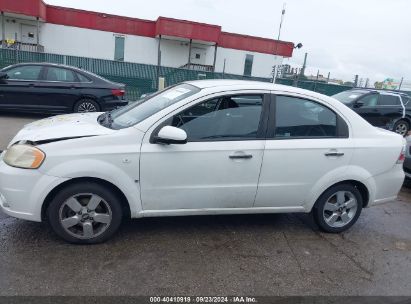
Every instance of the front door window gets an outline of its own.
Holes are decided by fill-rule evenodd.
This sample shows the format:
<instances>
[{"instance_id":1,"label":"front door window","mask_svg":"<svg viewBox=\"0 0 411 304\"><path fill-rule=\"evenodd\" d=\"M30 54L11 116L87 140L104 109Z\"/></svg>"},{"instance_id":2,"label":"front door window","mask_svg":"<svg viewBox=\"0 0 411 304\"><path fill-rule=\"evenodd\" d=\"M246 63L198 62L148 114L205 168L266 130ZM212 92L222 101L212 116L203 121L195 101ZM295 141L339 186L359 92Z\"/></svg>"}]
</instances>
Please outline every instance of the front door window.
<instances>
[{"instance_id":1,"label":"front door window","mask_svg":"<svg viewBox=\"0 0 411 304\"><path fill-rule=\"evenodd\" d=\"M238 96L226 96L213 99L207 101L196 105L176 115L172 118L171 125L182 129L187 133L189 142L196 141L231 140L236 140L253 139L257 138L262 109L263 95L240 95Z\"/></svg>"}]
</instances>

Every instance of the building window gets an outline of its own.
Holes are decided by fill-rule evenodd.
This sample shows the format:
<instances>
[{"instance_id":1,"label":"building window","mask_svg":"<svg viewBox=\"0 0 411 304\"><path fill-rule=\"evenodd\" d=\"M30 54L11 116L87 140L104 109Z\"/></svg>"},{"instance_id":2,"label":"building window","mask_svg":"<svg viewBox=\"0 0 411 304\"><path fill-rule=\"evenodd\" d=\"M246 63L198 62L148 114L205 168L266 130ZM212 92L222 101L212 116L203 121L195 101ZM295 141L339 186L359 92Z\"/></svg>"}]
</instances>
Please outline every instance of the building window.
<instances>
[{"instance_id":1,"label":"building window","mask_svg":"<svg viewBox=\"0 0 411 304\"><path fill-rule=\"evenodd\" d=\"M247 54L245 59L244 72L244 76L251 76L252 74L252 70L254 55Z\"/></svg>"},{"instance_id":2,"label":"building window","mask_svg":"<svg viewBox=\"0 0 411 304\"><path fill-rule=\"evenodd\" d=\"M125 41L125 37L121 36L115 36L115 45L114 60L119 61L124 61L124 57Z\"/></svg>"}]
</instances>

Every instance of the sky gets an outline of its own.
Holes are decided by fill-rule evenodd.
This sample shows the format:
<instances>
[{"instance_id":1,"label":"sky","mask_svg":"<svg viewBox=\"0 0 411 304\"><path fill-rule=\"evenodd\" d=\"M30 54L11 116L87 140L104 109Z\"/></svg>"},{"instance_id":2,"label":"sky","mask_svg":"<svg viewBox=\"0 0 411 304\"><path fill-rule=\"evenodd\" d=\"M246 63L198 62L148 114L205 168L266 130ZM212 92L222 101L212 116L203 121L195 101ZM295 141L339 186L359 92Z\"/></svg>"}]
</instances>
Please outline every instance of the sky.
<instances>
[{"instance_id":1,"label":"sky","mask_svg":"<svg viewBox=\"0 0 411 304\"><path fill-rule=\"evenodd\" d=\"M283 3L287 5L280 39L303 44L303 48L294 51L293 57L284 61L296 67L303 65L304 52L308 53L307 74L317 75L317 69L325 76L330 72L332 78L338 78L347 81L352 81L357 73L363 79L370 78L370 83L388 78L400 79L402 77L411 84L411 0L246 0L116 0L45 0L49 4L70 7L150 20L155 20L159 16L169 17L213 24L221 25L224 31L251 35L274 39L277 38Z\"/></svg>"}]
</instances>

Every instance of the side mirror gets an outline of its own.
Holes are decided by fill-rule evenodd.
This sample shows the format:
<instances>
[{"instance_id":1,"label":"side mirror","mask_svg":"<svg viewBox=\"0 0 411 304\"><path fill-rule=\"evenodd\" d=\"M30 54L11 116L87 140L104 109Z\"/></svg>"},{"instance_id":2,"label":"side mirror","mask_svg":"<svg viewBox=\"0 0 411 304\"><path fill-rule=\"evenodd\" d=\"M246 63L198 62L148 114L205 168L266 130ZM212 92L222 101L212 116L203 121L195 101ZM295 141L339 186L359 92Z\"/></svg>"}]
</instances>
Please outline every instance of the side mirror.
<instances>
[{"instance_id":1,"label":"side mirror","mask_svg":"<svg viewBox=\"0 0 411 304\"><path fill-rule=\"evenodd\" d=\"M365 105L364 104L364 103L360 101L357 101L354 105L355 108L360 108Z\"/></svg>"},{"instance_id":2,"label":"side mirror","mask_svg":"<svg viewBox=\"0 0 411 304\"><path fill-rule=\"evenodd\" d=\"M186 144L187 142L187 134L184 130L174 127L170 126L166 126L161 129L156 137L154 137L154 141L155 143L168 144Z\"/></svg>"},{"instance_id":3,"label":"side mirror","mask_svg":"<svg viewBox=\"0 0 411 304\"><path fill-rule=\"evenodd\" d=\"M1 72L0 73L0 83L6 83L6 80L10 77L8 77L7 73Z\"/></svg>"}]
</instances>

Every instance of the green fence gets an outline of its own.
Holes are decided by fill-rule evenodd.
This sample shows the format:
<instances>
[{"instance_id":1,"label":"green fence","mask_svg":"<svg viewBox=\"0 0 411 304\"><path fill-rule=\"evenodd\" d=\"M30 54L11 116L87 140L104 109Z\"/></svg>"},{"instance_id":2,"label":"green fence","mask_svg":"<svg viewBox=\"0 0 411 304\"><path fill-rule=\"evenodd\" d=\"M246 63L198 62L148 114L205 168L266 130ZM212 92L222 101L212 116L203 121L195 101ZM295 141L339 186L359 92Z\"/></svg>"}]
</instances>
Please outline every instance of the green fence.
<instances>
[{"instance_id":1,"label":"green fence","mask_svg":"<svg viewBox=\"0 0 411 304\"><path fill-rule=\"evenodd\" d=\"M308 81L298 81L298 87L308 90L313 91L329 96L348 90L352 89L354 87L349 86L345 86L334 84L329 84L324 82ZM276 83L279 84L287 85L291 86L294 84L294 80L290 79L276 79Z\"/></svg>"},{"instance_id":2,"label":"green fence","mask_svg":"<svg viewBox=\"0 0 411 304\"><path fill-rule=\"evenodd\" d=\"M124 62L73 56L31 52L6 49L0 49L0 68L17 63L34 62L43 62L64 64L81 68L99 75L113 81L123 83L126 85L127 98L131 100L136 100L143 94L156 91L158 76L164 77L167 86L173 85L187 80L210 79L235 79L252 80L268 82L270 78L261 78L209 72L202 72L190 70L166 67L159 67L152 65Z\"/></svg>"},{"instance_id":3,"label":"green fence","mask_svg":"<svg viewBox=\"0 0 411 304\"><path fill-rule=\"evenodd\" d=\"M248 80L269 82L270 78L249 77L245 76L222 73L206 72L167 67L158 67L154 65L115 61L82 57L25 51L21 51L10 49L0 49L0 68L17 63L32 62L43 62L65 64L81 68L89 71L116 82L124 83L126 86L126 92L128 100L136 100L143 94L156 91L158 77L165 77L166 86L173 85L187 80L210 79L229 79ZM310 81L298 81L298 87L318 92L327 95L332 95L351 88L352 87L342 86ZM289 79L277 79L276 83L287 85L293 85L293 80Z\"/></svg>"}]
</instances>

